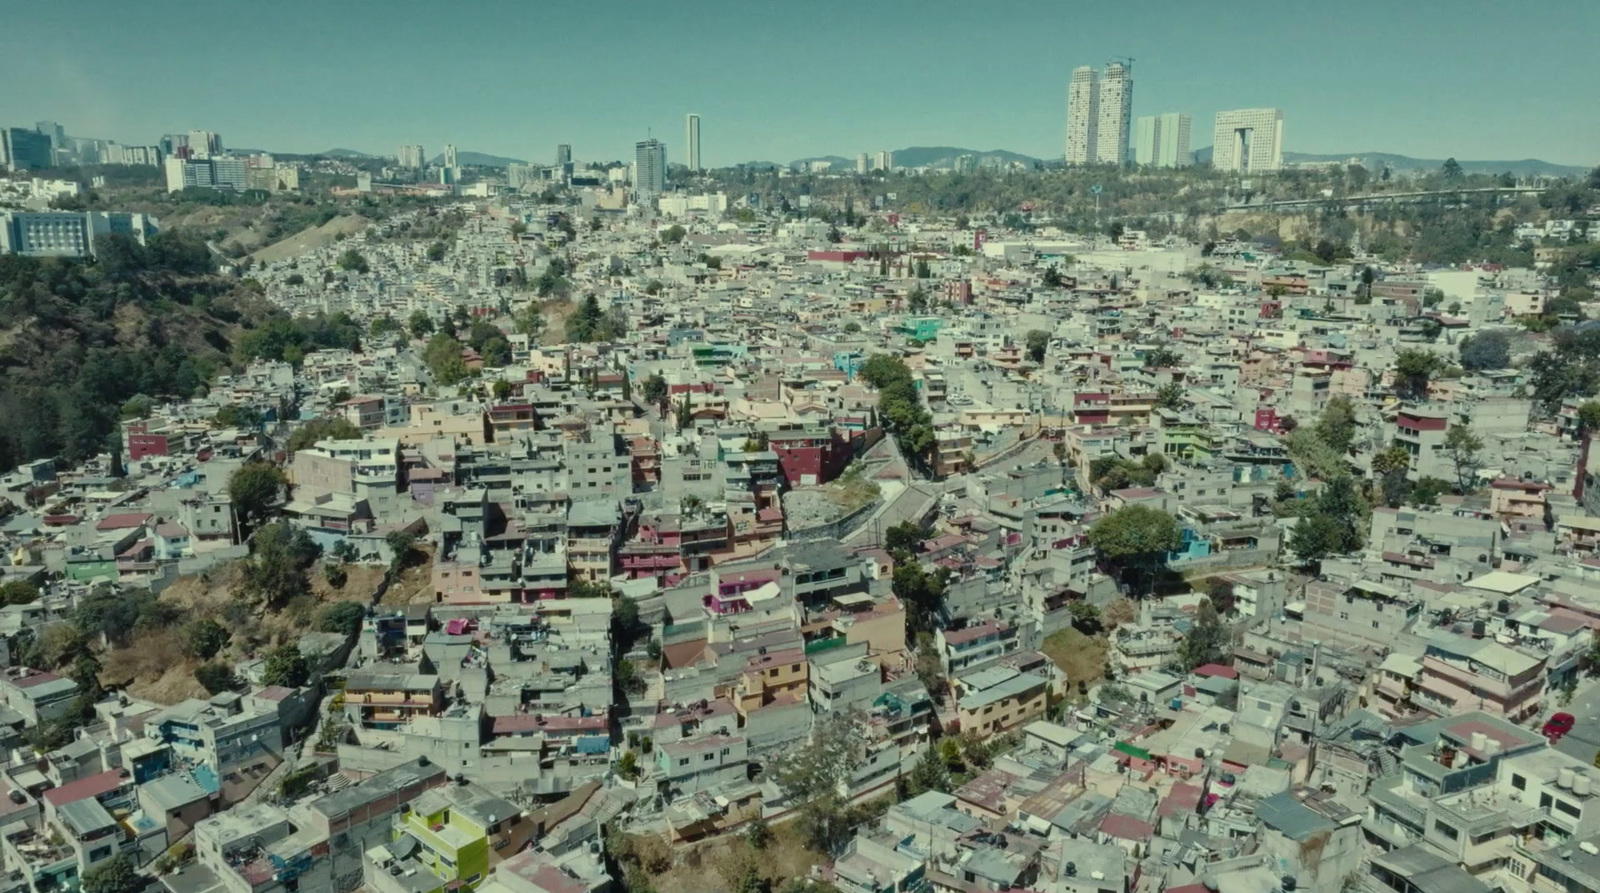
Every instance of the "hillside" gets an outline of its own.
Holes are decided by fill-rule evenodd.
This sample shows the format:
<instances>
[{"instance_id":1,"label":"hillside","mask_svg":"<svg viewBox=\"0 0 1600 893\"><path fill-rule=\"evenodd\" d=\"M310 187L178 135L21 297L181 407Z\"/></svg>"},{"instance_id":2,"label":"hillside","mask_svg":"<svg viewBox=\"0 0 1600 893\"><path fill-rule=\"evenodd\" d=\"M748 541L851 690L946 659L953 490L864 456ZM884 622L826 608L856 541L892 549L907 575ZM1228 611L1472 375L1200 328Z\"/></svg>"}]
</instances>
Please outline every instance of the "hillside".
<instances>
[{"instance_id":1,"label":"hillside","mask_svg":"<svg viewBox=\"0 0 1600 893\"><path fill-rule=\"evenodd\" d=\"M920 147L914 146L896 150L892 153L894 166L907 168L922 167L937 169L953 168L958 157L969 154L975 156L979 164L991 159L1002 163L1019 162L1031 166L1037 159L1030 156L1001 149L979 150L955 147ZM790 164L797 166L806 165L814 161L826 161L836 168L853 169L855 159L832 155L798 159ZM876 153L869 153L869 162Z\"/></svg>"},{"instance_id":2,"label":"hillside","mask_svg":"<svg viewBox=\"0 0 1600 893\"><path fill-rule=\"evenodd\" d=\"M145 249L126 237L114 237L102 247L100 262L93 265L10 256L0 257L0 469L29 459L58 456L73 462L105 451L113 443L121 406L136 396L189 395L201 391L214 373L227 365L236 339L270 313L253 292L237 280L211 274L211 255L201 240L192 234L162 233Z\"/></svg>"},{"instance_id":3,"label":"hillside","mask_svg":"<svg viewBox=\"0 0 1600 893\"><path fill-rule=\"evenodd\" d=\"M250 257L260 263L274 263L288 260L333 243L340 236L348 236L364 230L372 222L359 215L340 215L318 226L309 228L255 251Z\"/></svg>"},{"instance_id":4,"label":"hillside","mask_svg":"<svg viewBox=\"0 0 1600 893\"><path fill-rule=\"evenodd\" d=\"M1311 163L1355 161L1370 171L1380 171L1386 167L1395 173L1435 173L1442 167L1445 159L1426 159L1391 153L1377 152L1330 153L1286 152L1283 157L1286 163ZM1576 177L1585 175L1589 169L1580 166L1564 165L1536 159L1508 160L1457 160L1465 173L1501 174L1508 171L1518 177L1537 176ZM1196 164L1210 164L1214 147L1206 146L1192 151L1192 157Z\"/></svg>"}]
</instances>

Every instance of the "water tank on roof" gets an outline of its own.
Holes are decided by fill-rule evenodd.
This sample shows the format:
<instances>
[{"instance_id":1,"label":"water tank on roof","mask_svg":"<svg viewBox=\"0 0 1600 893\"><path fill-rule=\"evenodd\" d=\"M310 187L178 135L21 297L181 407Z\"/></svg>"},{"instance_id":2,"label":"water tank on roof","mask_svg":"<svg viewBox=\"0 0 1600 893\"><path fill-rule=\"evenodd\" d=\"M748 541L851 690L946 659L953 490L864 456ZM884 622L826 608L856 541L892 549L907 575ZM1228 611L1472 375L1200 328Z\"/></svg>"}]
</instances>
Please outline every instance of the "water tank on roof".
<instances>
[{"instance_id":1,"label":"water tank on roof","mask_svg":"<svg viewBox=\"0 0 1600 893\"><path fill-rule=\"evenodd\" d=\"M1575 780L1576 774L1572 768L1563 768L1558 771L1557 786L1565 790L1571 790Z\"/></svg>"},{"instance_id":2,"label":"water tank on roof","mask_svg":"<svg viewBox=\"0 0 1600 893\"><path fill-rule=\"evenodd\" d=\"M1573 792L1580 796L1586 796L1590 794L1592 789L1592 780L1589 774L1581 772L1577 772L1575 776L1573 787Z\"/></svg>"}]
</instances>

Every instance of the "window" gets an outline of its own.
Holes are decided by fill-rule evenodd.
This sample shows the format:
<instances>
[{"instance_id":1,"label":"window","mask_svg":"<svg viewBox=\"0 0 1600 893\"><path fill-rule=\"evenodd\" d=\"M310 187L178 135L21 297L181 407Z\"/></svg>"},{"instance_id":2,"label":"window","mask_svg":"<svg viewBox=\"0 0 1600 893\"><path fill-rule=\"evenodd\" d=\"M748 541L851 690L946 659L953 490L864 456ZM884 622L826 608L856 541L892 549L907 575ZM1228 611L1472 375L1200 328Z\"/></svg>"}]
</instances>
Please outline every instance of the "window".
<instances>
[{"instance_id":1,"label":"window","mask_svg":"<svg viewBox=\"0 0 1600 893\"><path fill-rule=\"evenodd\" d=\"M1434 826L1436 831L1442 836L1451 840L1455 840L1459 838L1459 833L1455 828L1440 821L1436 820Z\"/></svg>"},{"instance_id":2,"label":"window","mask_svg":"<svg viewBox=\"0 0 1600 893\"><path fill-rule=\"evenodd\" d=\"M1581 808L1567 801L1557 800L1554 805L1556 810L1575 818L1581 818L1582 814Z\"/></svg>"},{"instance_id":3,"label":"window","mask_svg":"<svg viewBox=\"0 0 1600 893\"><path fill-rule=\"evenodd\" d=\"M1526 790L1526 779L1524 776L1517 774L1513 774L1511 778L1511 784L1514 789L1519 790Z\"/></svg>"},{"instance_id":4,"label":"window","mask_svg":"<svg viewBox=\"0 0 1600 893\"><path fill-rule=\"evenodd\" d=\"M702 762L713 762L716 758L716 754L711 753L707 753L702 756Z\"/></svg>"},{"instance_id":5,"label":"window","mask_svg":"<svg viewBox=\"0 0 1600 893\"><path fill-rule=\"evenodd\" d=\"M688 758L680 758L678 762L679 767L686 766L690 763Z\"/></svg>"}]
</instances>

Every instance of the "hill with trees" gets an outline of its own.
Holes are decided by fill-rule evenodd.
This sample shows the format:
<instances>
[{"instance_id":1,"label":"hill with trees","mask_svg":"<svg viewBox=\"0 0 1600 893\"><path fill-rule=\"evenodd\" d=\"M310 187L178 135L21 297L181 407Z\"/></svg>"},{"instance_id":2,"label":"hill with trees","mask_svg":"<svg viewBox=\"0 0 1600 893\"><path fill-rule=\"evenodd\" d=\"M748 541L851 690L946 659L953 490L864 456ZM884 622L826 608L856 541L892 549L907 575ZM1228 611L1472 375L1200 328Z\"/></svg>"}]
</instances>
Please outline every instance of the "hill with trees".
<instances>
[{"instance_id":1,"label":"hill with trees","mask_svg":"<svg viewBox=\"0 0 1600 893\"><path fill-rule=\"evenodd\" d=\"M104 451L114 440L121 409L135 398L189 397L203 392L214 374L230 365L237 342L271 315L253 284L213 273L212 255L200 237L180 231L157 234L145 246L122 234L104 237L97 243L99 259L89 262L0 255L0 468L36 458L59 457L74 462Z\"/></svg>"}]
</instances>

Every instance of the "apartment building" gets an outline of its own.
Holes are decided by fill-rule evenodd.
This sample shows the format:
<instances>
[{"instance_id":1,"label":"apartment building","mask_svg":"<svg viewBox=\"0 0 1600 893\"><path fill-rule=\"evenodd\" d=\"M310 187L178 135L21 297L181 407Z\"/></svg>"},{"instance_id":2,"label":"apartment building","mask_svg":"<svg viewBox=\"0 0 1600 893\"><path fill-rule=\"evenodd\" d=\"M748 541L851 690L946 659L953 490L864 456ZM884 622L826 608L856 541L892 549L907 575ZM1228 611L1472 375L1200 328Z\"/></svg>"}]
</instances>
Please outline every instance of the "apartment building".
<instances>
[{"instance_id":1,"label":"apartment building","mask_svg":"<svg viewBox=\"0 0 1600 893\"><path fill-rule=\"evenodd\" d=\"M1480 710L1516 723L1537 714L1542 708L1546 659L1503 645L1492 639L1476 639L1445 632L1437 632L1428 638L1426 651L1422 659L1422 673L1413 696L1416 704L1442 717L1468 710Z\"/></svg>"},{"instance_id":2,"label":"apartment building","mask_svg":"<svg viewBox=\"0 0 1600 893\"><path fill-rule=\"evenodd\" d=\"M1010 667L996 666L974 671L951 680L958 697L958 719L961 730L973 730L985 737L1004 732L1042 717L1047 706L1046 697L1049 680L1038 674L1021 672Z\"/></svg>"}]
</instances>

